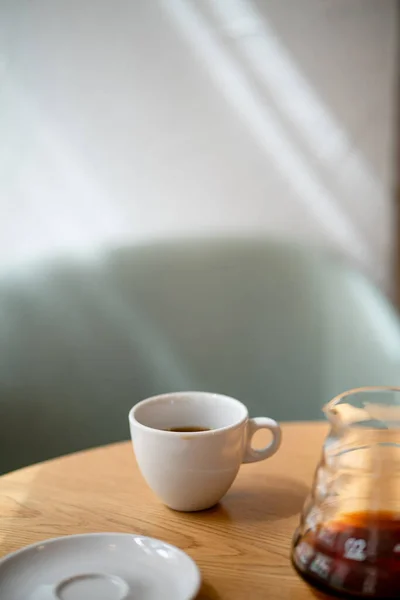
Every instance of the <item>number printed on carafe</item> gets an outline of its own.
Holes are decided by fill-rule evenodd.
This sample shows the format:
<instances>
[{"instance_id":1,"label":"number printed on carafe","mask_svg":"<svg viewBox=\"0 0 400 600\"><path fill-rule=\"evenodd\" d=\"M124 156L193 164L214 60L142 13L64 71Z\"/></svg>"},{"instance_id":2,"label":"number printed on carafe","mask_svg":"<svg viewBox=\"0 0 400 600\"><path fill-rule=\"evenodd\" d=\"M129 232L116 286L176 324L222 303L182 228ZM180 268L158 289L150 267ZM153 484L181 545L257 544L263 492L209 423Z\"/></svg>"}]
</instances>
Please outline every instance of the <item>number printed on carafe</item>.
<instances>
[{"instance_id":1,"label":"number printed on carafe","mask_svg":"<svg viewBox=\"0 0 400 600\"><path fill-rule=\"evenodd\" d=\"M366 559L366 554L365 550L367 545L365 540L363 539L350 538L345 542L344 549L344 558L361 562Z\"/></svg>"}]
</instances>

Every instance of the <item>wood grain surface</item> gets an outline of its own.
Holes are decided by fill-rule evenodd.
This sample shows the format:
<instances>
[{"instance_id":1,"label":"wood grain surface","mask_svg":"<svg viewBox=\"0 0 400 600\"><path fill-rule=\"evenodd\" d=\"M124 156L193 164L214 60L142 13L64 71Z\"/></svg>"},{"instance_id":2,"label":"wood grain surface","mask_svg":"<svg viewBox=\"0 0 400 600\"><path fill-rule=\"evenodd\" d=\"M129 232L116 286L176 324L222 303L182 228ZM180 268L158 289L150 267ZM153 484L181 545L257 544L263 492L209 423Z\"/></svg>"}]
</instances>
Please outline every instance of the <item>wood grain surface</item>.
<instances>
[{"instance_id":1,"label":"wood grain surface","mask_svg":"<svg viewBox=\"0 0 400 600\"><path fill-rule=\"evenodd\" d=\"M218 506L200 513L177 513L163 506L144 483L136 464L131 444L127 442L70 455L8 474L0 478L0 557L24 546L47 538L71 534L107 531L133 533L159 538L185 550L199 564L204 582L198 600L251 600L260 598L301 600L326 597L306 585L292 568L289 558L292 535L298 523L298 515L310 486L327 428L323 423L283 424L283 442L278 454L265 461L243 466L231 489Z\"/></svg>"}]
</instances>

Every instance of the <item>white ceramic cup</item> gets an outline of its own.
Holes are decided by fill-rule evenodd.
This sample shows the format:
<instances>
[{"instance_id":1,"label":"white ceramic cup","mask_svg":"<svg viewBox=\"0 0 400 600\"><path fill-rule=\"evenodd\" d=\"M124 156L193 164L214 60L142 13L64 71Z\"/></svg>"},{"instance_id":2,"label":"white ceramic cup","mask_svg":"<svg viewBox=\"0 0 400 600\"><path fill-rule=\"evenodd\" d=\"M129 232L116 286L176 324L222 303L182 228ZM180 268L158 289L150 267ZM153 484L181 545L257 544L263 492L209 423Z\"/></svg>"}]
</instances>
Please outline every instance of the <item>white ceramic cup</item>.
<instances>
[{"instance_id":1,"label":"white ceramic cup","mask_svg":"<svg viewBox=\"0 0 400 600\"><path fill-rule=\"evenodd\" d=\"M278 450L281 440L281 430L277 422L267 417L249 418L246 406L234 398L222 395L202 392L182 392L161 395L144 400L132 408L129 414L131 436L138 465L147 483L166 505L173 509L183 511L193 511L206 509L216 504L226 493L232 484L242 463L256 462L270 457ZM254 433L260 429L269 429L273 437L269 445L261 449L254 449L251 444ZM195 427L210 429L206 431L184 432L167 431L171 428Z\"/></svg>"}]
</instances>

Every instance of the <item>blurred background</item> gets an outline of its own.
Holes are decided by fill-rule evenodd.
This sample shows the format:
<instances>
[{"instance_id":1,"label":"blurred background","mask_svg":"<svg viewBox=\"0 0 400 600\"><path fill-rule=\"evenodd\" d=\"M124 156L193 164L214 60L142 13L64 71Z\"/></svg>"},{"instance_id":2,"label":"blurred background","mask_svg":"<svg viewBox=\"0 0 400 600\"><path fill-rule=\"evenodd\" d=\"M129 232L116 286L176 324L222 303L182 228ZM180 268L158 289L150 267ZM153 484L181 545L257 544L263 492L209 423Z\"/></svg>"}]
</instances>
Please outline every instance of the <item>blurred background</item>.
<instances>
[{"instance_id":1,"label":"blurred background","mask_svg":"<svg viewBox=\"0 0 400 600\"><path fill-rule=\"evenodd\" d=\"M253 413L263 411L279 419L319 418L322 404L345 387L367 383L395 383L400 376L400 333L397 315L387 299L396 296L397 282L398 73L399 9L396 0L98 0L0 0L0 454L5 469L70 450L127 437L126 411L134 402L151 393L194 387L239 395ZM36 439L30 446L19 442L31 435Z\"/></svg>"}]
</instances>

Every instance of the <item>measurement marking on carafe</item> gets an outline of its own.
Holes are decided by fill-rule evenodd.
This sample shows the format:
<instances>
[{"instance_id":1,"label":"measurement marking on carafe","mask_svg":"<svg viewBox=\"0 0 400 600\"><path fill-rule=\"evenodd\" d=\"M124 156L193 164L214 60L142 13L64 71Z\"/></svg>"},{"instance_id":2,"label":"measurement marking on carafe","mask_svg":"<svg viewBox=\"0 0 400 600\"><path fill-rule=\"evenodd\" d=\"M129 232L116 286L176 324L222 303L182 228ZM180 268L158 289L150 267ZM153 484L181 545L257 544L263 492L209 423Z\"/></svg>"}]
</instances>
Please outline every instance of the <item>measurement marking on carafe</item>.
<instances>
[{"instance_id":1,"label":"measurement marking on carafe","mask_svg":"<svg viewBox=\"0 0 400 600\"><path fill-rule=\"evenodd\" d=\"M344 558L361 562L366 559L366 554L365 550L367 545L365 540L363 539L350 538L345 542L344 549Z\"/></svg>"},{"instance_id":2,"label":"measurement marking on carafe","mask_svg":"<svg viewBox=\"0 0 400 600\"><path fill-rule=\"evenodd\" d=\"M338 563L335 568L330 580L331 585L335 587L341 587L349 573L350 569L350 568L347 564L343 563Z\"/></svg>"},{"instance_id":3,"label":"measurement marking on carafe","mask_svg":"<svg viewBox=\"0 0 400 600\"><path fill-rule=\"evenodd\" d=\"M319 509L315 508L309 512L307 519L307 524L310 529L314 531L316 530L318 525L320 522L321 518L321 514Z\"/></svg>"},{"instance_id":4,"label":"measurement marking on carafe","mask_svg":"<svg viewBox=\"0 0 400 600\"><path fill-rule=\"evenodd\" d=\"M362 590L364 594L374 594L376 589L377 577L377 571L374 569L368 569L367 574L363 584L363 590Z\"/></svg>"},{"instance_id":5,"label":"measurement marking on carafe","mask_svg":"<svg viewBox=\"0 0 400 600\"><path fill-rule=\"evenodd\" d=\"M326 579L328 578L331 570L332 560L328 557L320 553L318 553L315 558L310 567L310 571L313 572L321 578Z\"/></svg>"},{"instance_id":6,"label":"measurement marking on carafe","mask_svg":"<svg viewBox=\"0 0 400 600\"><path fill-rule=\"evenodd\" d=\"M308 563L314 555L314 551L312 547L307 543L303 541L297 547L295 551L298 559L301 564L305 565L309 564Z\"/></svg>"},{"instance_id":7,"label":"measurement marking on carafe","mask_svg":"<svg viewBox=\"0 0 400 600\"><path fill-rule=\"evenodd\" d=\"M328 529L321 529L318 534L318 541L319 541L327 547L330 548L334 547L336 541L337 533Z\"/></svg>"}]
</instances>

